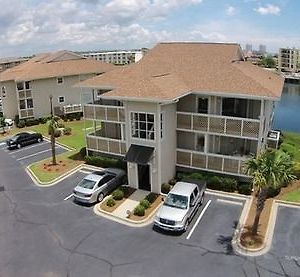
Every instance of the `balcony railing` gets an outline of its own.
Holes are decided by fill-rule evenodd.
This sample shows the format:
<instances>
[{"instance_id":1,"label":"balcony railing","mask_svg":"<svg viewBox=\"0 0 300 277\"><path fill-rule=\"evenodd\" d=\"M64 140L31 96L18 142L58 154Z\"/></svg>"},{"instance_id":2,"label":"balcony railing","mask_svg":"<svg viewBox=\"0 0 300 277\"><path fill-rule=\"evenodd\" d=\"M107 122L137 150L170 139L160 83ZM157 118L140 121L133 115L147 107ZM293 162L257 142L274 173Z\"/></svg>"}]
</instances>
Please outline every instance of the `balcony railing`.
<instances>
[{"instance_id":1,"label":"balcony railing","mask_svg":"<svg viewBox=\"0 0 300 277\"><path fill-rule=\"evenodd\" d=\"M177 112L177 129L183 130L209 132L215 134L222 134L253 138L259 138L259 131L260 121L253 119L233 117L219 115L207 114L200 114L184 112Z\"/></svg>"},{"instance_id":2,"label":"balcony railing","mask_svg":"<svg viewBox=\"0 0 300 277\"><path fill-rule=\"evenodd\" d=\"M104 121L121 122L125 122L125 110L123 106L95 105L91 104L87 104L83 106L84 117L85 119L98 120Z\"/></svg>"},{"instance_id":3,"label":"balcony railing","mask_svg":"<svg viewBox=\"0 0 300 277\"><path fill-rule=\"evenodd\" d=\"M180 166L205 170L236 175L247 176L244 167L244 163L247 159L247 157L240 157L220 155L219 154L205 153L201 152L182 149L177 149L177 166Z\"/></svg>"},{"instance_id":4,"label":"balcony railing","mask_svg":"<svg viewBox=\"0 0 300 277\"><path fill-rule=\"evenodd\" d=\"M70 104L72 105L67 105L63 106L63 110L64 114L68 114L78 112L82 112L82 108L81 104Z\"/></svg>"},{"instance_id":5,"label":"balcony railing","mask_svg":"<svg viewBox=\"0 0 300 277\"><path fill-rule=\"evenodd\" d=\"M121 155L125 155L126 153L126 145L125 141L114 139L96 136L91 135L87 135L86 137L87 149L89 150L101 152L111 154Z\"/></svg>"}]
</instances>

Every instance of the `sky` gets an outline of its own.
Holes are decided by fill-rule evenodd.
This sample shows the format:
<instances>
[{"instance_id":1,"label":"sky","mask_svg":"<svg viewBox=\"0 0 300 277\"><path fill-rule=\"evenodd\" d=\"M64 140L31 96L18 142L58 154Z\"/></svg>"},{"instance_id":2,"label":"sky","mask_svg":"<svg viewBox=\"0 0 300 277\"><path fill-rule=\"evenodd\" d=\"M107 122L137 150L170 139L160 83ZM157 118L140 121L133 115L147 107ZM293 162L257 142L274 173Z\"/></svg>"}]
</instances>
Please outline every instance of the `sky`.
<instances>
[{"instance_id":1,"label":"sky","mask_svg":"<svg viewBox=\"0 0 300 277\"><path fill-rule=\"evenodd\" d=\"M280 47L300 47L300 0L158 0L4 0L0 0L0 57L24 56L44 52L66 49L76 51L120 49L130 49L146 47L152 48L157 42L166 41L198 41L221 42L239 42L243 48L246 43L252 44L254 49L257 49L259 44L267 45L267 51L276 53Z\"/></svg>"}]
</instances>

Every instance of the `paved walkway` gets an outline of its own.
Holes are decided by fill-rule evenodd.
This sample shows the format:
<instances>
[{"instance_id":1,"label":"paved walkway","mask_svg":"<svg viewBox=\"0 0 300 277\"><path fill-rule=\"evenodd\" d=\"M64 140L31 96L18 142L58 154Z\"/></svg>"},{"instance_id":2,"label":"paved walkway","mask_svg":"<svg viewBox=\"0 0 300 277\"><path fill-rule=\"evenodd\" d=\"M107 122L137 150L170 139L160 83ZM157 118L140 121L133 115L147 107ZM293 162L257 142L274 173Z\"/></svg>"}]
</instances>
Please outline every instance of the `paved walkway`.
<instances>
[{"instance_id":1,"label":"paved walkway","mask_svg":"<svg viewBox=\"0 0 300 277\"><path fill-rule=\"evenodd\" d=\"M139 190L137 190L127 199L116 209L112 212L112 215L122 218L127 218L127 212L128 210L133 211L134 208L138 205L141 200L145 198L148 193L149 195L149 191Z\"/></svg>"}]
</instances>

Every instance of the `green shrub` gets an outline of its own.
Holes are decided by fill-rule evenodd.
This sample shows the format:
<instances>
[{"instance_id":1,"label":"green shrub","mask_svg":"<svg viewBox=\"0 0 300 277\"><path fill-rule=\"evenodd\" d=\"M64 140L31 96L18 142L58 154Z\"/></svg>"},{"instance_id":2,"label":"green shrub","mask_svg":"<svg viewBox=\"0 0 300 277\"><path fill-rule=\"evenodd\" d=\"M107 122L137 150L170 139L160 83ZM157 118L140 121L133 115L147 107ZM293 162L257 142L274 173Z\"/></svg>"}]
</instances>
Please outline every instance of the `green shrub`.
<instances>
[{"instance_id":1,"label":"green shrub","mask_svg":"<svg viewBox=\"0 0 300 277\"><path fill-rule=\"evenodd\" d=\"M86 155L86 147L82 147L79 152L80 156L80 157L84 158Z\"/></svg>"},{"instance_id":2,"label":"green shrub","mask_svg":"<svg viewBox=\"0 0 300 277\"><path fill-rule=\"evenodd\" d=\"M272 198L276 196L280 193L281 189L281 187L276 188L270 187L269 187L267 191L267 198Z\"/></svg>"},{"instance_id":3,"label":"green shrub","mask_svg":"<svg viewBox=\"0 0 300 277\"><path fill-rule=\"evenodd\" d=\"M71 135L72 128L70 127L65 127L63 130L63 134L66 135Z\"/></svg>"},{"instance_id":4,"label":"green shrub","mask_svg":"<svg viewBox=\"0 0 300 277\"><path fill-rule=\"evenodd\" d=\"M174 186L176 183L177 182L175 178L172 178L171 181L170 179L168 183L172 186Z\"/></svg>"},{"instance_id":5,"label":"green shrub","mask_svg":"<svg viewBox=\"0 0 300 277\"><path fill-rule=\"evenodd\" d=\"M25 125L29 127L30 126L38 125L40 123L39 119L28 119L25 121Z\"/></svg>"},{"instance_id":6,"label":"green shrub","mask_svg":"<svg viewBox=\"0 0 300 277\"><path fill-rule=\"evenodd\" d=\"M104 157L99 155L100 156L87 156L86 155L85 160L87 164L96 166L101 167L108 167L124 169L126 170L127 166L127 164L123 161L120 159L116 159Z\"/></svg>"},{"instance_id":7,"label":"green shrub","mask_svg":"<svg viewBox=\"0 0 300 277\"><path fill-rule=\"evenodd\" d=\"M46 122L50 119L47 117L43 117L39 119L40 123L43 124L48 123Z\"/></svg>"},{"instance_id":8,"label":"green shrub","mask_svg":"<svg viewBox=\"0 0 300 277\"><path fill-rule=\"evenodd\" d=\"M135 207L134 211L134 215L139 216L144 216L145 214L145 207L139 204L139 205Z\"/></svg>"},{"instance_id":9,"label":"green shrub","mask_svg":"<svg viewBox=\"0 0 300 277\"><path fill-rule=\"evenodd\" d=\"M189 180L190 179L199 180L203 180L206 178L203 176L204 175L198 172L194 172L194 173L188 175Z\"/></svg>"},{"instance_id":10,"label":"green shrub","mask_svg":"<svg viewBox=\"0 0 300 277\"><path fill-rule=\"evenodd\" d=\"M112 196L114 200L122 200L124 196L124 192L120 189L117 189L113 191Z\"/></svg>"},{"instance_id":11,"label":"green shrub","mask_svg":"<svg viewBox=\"0 0 300 277\"><path fill-rule=\"evenodd\" d=\"M252 191L252 185L251 183L241 182L240 184L239 182L237 189L240 194L249 195L251 195Z\"/></svg>"},{"instance_id":12,"label":"green shrub","mask_svg":"<svg viewBox=\"0 0 300 277\"><path fill-rule=\"evenodd\" d=\"M25 126L25 121L23 120L19 120L18 124L17 125L18 128L24 128Z\"/></svg>"},{"instance_id":13,"label":"green shrub","mask_svg":"<svg viewBox=\"0 0 300 277\"><path fill-rule=\"evenodd\" d=\"M171 188L170 184L166 183L163 183L161 186L161 192L164 194L170 193L169 192Z\"/></svg>"},{"instance_id":14,"label":"green shrub","mask_svg":"<svg viewBox=\"0 0 300 277\"><path fill-rule=\"evenodd\" d=\"M18 126L19 122L20 118L19 120L19 115L15 115L14 121L16 126ZM2 114L2 116L3 116L3 115Z\"/></svg>"},{"instance_id":15,"label":"green shrub","mask_svg":"<svg viewBox=\"0 0 300 277\"><path fill-rule=\"evenodd\" d=\"M217 190L221 190L219 189L223 186L222 185L221 177L215 176L213 176L209 178L208 177L207 186L210 189Z\"/></svg>"},{"instance_id":16,"label":"green shrub","mask_svg":"<svg viewBox=\"0 0 300 277\"><path fill-rule=\"evenodd\" d=\"M148 194L145 198L145 199L149 201L150 204L154 203L158 196L158 194L152 192Z\"/></svg>"},{"instance_id":17,"label":"green shrub","mask_svg":"<svg viewBox=\"0 0 300 277\"><path fill-rule=\"evenodd\" d=\"M75 116L75 118L78 122L81 118L81 113L76 113Z\"/></svg>"},{"instance_id":18,"label":"green shrub","mask_svg":"<svg viewBox=\"0 0 300 277\"><path fill-rule=\"evenodd\" d=\"M61 136L61 131L59 130L55 130L54 133L54 137L57 138Z\"/></svg>"},{"instance_id":19,"label":"green shrub","mask_svg":"<svg viewBox=\"0 0 300 277\"><path fill-rule=\"evenodd\" d=\"M116 203L114 199L112 198L114 197L110 197L106 202L106 205L109 207L113 207Z\"/></svg>"},{"instance_id":20,"label":"green shrub","mask_svg":"<svg viewBox=\"0 0 300 277\"><path fill-rule=\"evenodd\" d=\"M151 206L149 201L146 199L144 199L140 201L140 205L144 207L146 209L147 209Z\"/></svg>"},{"instance_id":21,"label":"green shrub","mask_svg":"<svg viewBox=\"0 0 300 277\"><path fill-rule=\"evenodd\" d=\"M65 126L62 122L58 122L57 125L58 128L65 128Z\"/></svg>"},{"instance_id":22,"label":"green shrub","mask_svg":"<svg viewBox=\"0 0 300 277\"><path fill-rule=\"evenodd\" d=\"M237 181L235 180L236 179L230 178L225 177L221 179L222 183L221 190L225 191L226 192L235 192L237 189Z\"/></svg>"}]
</instances>

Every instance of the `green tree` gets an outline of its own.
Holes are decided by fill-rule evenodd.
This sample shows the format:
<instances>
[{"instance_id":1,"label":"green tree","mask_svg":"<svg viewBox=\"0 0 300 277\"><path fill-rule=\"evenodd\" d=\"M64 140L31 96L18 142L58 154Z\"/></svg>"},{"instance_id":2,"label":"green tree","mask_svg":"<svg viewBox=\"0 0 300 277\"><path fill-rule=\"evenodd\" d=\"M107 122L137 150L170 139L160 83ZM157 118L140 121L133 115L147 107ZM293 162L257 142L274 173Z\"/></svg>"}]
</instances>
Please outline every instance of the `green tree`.
<instances>
[{"instance_id":1,"label":"green tree","mask_svg":"<svg viewBox=\"0 0 300 277\"><path fill-rule=\"evenodd\" d=\"M279 188L285 183L289 182L296 177L292 174L293 166L293 162L291 157L286 153L282 151L278 150L266 150L256 157L254 157L246 162L246 172L252 177L252 181L253 185L257 190L258 196L257 195L256 211L255 218L252 227L252 234L255 235L257 234L259 224L260 216L264 208L265 201L267 197L269 187L270 188Z\"/></svg>"},{"instance_id":2,"label":"green tree","mask_svg":"<svg viewBox=\"0 0 300 277\"><path fill-rule=\"evenodd\" d=\"M51 138L51 142L52 158L52 165L56 165L57 164L56 159L55 142L55 133L58 127L58 123L59 117L53 116L52 117L47 123L48 127L48 134L49 134Z\"/></svg>"},{"instance_id":3,"label":"green tree","mask_svg":"<svg viewBox=\"0 0 300 277\"><path fill-rule=\"evenodd\" d=\"M271 56L273 55L269 55L267 56L262 58L261 62L258 64L264 67L270 68L274 68L276 67L276 63L273 57Z\"/></svg>"},{"instance_id":4,"label":"green tree","mask_svg":"<svg viewBox=\"0 0 300 277\"><path fill-rule=\"evenodd\" d=\"M5 117L1 116L3 117L0 117L0 129L1 127L4 134L5 132Z\"/></svg>"}]
</instances>

